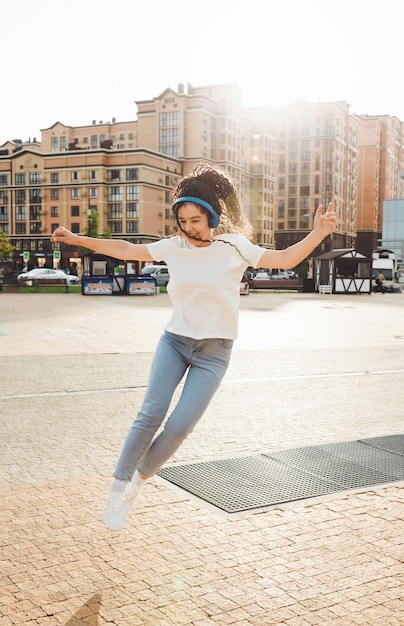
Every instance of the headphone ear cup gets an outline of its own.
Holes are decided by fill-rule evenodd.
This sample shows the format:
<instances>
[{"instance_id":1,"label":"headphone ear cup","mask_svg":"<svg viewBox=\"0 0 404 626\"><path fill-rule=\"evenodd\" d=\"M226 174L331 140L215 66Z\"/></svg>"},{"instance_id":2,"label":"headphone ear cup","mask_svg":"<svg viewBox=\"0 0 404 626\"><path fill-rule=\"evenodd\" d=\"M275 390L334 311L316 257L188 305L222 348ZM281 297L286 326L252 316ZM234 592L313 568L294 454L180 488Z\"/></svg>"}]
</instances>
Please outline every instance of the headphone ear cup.
<instances>
[{"instance_id":1,"label":"headphone ear cup","mask_svg":"<svg viewBox=\"0 0 404 626\"><path fill-rule=\"evenodd\" d=\"M211 215L211 213L208 218L208 223L209 227L214 228L216 228L220 223L220 216L216 214L215 215Z\"/></svg>"}]
</instances>

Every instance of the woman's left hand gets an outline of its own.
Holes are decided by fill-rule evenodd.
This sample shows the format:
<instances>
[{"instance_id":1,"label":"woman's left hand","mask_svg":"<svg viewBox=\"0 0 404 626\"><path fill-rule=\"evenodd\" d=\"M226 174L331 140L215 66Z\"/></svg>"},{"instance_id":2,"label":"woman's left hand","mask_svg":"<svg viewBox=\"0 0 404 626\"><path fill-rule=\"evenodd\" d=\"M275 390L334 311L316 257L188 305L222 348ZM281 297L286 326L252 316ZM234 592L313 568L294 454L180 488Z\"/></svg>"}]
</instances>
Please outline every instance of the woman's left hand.
<instances>
[{"instance_id":1,"label":"woman's left hand","mask_svg":"<svg viewBox=\"0 0 404 626\"><path fill-rule=\"evenodd\" d=\"M327 210L323 214L323 205L319 205L316 211L314 221L314 231L322 235L323 238L330 234L335 230L336 224L336 214L333 207L333 203L329 203Z\"/></svg>"}]
</instances>

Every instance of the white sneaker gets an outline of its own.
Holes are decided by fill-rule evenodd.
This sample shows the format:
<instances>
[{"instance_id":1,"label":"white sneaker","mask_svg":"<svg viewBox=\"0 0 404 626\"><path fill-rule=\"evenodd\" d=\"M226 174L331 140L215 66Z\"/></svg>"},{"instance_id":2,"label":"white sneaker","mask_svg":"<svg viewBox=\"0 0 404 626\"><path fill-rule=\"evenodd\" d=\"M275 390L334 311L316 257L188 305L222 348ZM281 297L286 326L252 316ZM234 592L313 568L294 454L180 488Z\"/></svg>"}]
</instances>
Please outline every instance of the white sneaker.
<instances>
[{"instance_id":1,"label":"white sneaker","mask_svg":"<svg viewBox=\"0 0 404 626\"><path fill-rule=\"evenodd\" d=\"M132 507L133 501L141 495L142 485L137 482L129 482L124 492L123 497L124 501L128 503L128 511Z\"/></svg>"},{"instance_id":2,"label":"white sneaker","mask_svg":"<svg viewBox=\"0 0 404 626\"><path fill-rule=\"evenodd\" d=\"M110 493L106 504L106 508L104 516L104 524L111 530L120 530L124 528L126 524L126 515L131 505L124 499L122 493L116 492L118 493Z\"/></svg>"},{"instance_id":3,"label":"white sneaker","mask_svg":"<svg viewBox=\"0 0 404 626\"><path fill-rule=\"evenodd\" d=\"M134 499L140 495L141 487L138 483L129 482L123 494L119 492L114 492L110 493L106 504L106 508L104 516L104 524L111 530L122 530L126 524L126 516L133 504Z\"/></svg>"}]
</instances>

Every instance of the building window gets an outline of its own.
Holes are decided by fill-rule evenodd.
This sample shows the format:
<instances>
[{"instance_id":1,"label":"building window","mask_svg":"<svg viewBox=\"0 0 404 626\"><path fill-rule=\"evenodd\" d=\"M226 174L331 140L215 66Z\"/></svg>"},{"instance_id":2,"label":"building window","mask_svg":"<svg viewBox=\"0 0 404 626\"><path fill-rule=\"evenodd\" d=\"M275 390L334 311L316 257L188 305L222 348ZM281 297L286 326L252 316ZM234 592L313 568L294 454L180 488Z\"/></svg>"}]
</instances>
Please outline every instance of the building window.
<instances>
[{"instance_id":1,"label":"building window","mask_svg":"<svg viewBox=\"0 0 404 626\"><path fill-rule=\"evenodd\" d=\"M57 172L52 172L51 175L51 183L55 184L59 183L59 173Z\"/></svg>"},{"instance_id":2,"label":"building window","mask_svg":"<svg viewBox=\"0 0 404 626\"><path fill-rule=\"evenodd\" d=\"M75 205L73 206L71 206L71 217L78 217L80 214L80 207Z\"/></svg>"},{"instance_id":3,"label":"building window","mask_svg":"<svg viewBox=\"0 0 404 626\"><path fill-rule=\"evenodd\" d=\"M91 149L95 149L98 148L98 136L96 135L91 135Z\"/></svg>"},{"instance_id":4,"label":"building window","mask_svg":"<svg viewBox=\"0 0 404 626\"><path fill-rule=\"evenodd\" d=\"M135 201L139 200L139 187L136 185L130 185L126 187L126 200L129 201Z\"/></svg>"},{"instance_id":5,"label":"building window","mask_svg":"<svg viewBox=\"0 0 404 626\"><path fill-rule=\"evenodd\" d=\"M59 200L59 189L51 189L51 199L54 200Z\"/></svg>"},{"instance_id":6,"label":"building window","mask_svg":"<svg viewBox=\"0 0 404 626\"><path fill-rule=\"evenodd\" d=\"M108 180L109 182L114 181L121 181L122 179L122 170L118 169L108 170Z\"/></svg>"},{"instance_id":7,"label":"building window","mask_svg":"<svg viewBox=\"0 0 404 626\"><path fill-rule=\"evenodd\" d=\"M8 207L0 207L0 221L8 221Z\"/></svg>"},{"instance_id":8,"label":"building window","mask_svg":"<svg viewBox=\"0 0 404 626\"><path fill-rule=\"evenodd\" d=\"M127 168L126 171L126 179L127 181L131 181L138 180L139 176L139 169L137 168Z\"/></svg>"},{"instance_id":9,"label":"building window","mask_svg":"<svg viewBox=\"0 0 404 626\"><path fill-rule=\"evenodd\" d=\"M30 172L29 175L29 183L32 184L40 184L41 180L40 181L41 176L39 172Z\"/></svg>"},{"instance_id":10,"label":"building window","mask_svg":"<svg viewBox=\"0 0 404 626\"><path fill-rule=\"evenodd\" d=\"M180 131L179 126L180 126L179 121L180 119L178 110L174 112L169 112L161 113L159 117L159 123L160 127L159 134L159 143L160 145L159 150L164 154L171 156L178 156L179 152Z\"/></svg>"},{"instance_id":11,"label":"building window","mask_svg":"<svg viewBox=\"0 0 404 626\"><path fill-rule=\"evenodd\" d=\"M24 204L26 201L26 191L21 189L20 190L16 190L15 195L15 200L16 204Z\"/></svg>"},{"instance_id":12,"label":"building window","mask_svg":"<svg viewBox=\"0 0 404 626\"><path fill-rule=\"evenodd\" d=\"M38 222L33 222L31 223L30 224L30 234L40 234L41 232L41 224Z\"/></svg>"},{"instance_id":13,"label":"building window","mask_svg":"<svg viewBox=\"0 0 404 626\"><path fill-rule=\"evenodd\" d=\"M138 218L139 214L138 203L127 203L126 206L126 218L129 219Z\"/></svg>"},{"instance_id":14,"label":"building window","mask_svg":"<svg viewBox=\"0 0 404 626\"><path fill-rule=\"evenodd\" d=\"M111 202L118 202L123 200L122 186L117 186L115 187L109 187L108 190L108 201Z\"/></svg>"},{"instance_id":15,"label":"building window","mask_svg":"<svg viewBox=\"0 0 404 626\"><path fill-rule=\"evenodd\" d=\"M53 232L59 227L59 223L51 223L51 232Z\"/></svg>"},{"instance_id":16,"label":"building window","mask_svg":"<svg viewBox=\"0 0 404 626\"><path fill-rule=\"evenodd\" d=\"M80 223L77 223L75 222L71 224L71 231L74 233L79 233L80 231Z\"/></svg>"},{"instance_id":17,"label":"building window","mask_svg":"<svg viewBox=\"0 0 404 626\"><path fill-rule=\"evenodd\" d=\"M89 179L90 181L97 180L97 172L94 170L90 171L89 172Z\"/></svg>"},{"instance_id":18,"label":"building window","mask_svg":"<svg viewBox=\"0 0 404 626\"><path fill-rule=\"evenodd\" d=\"M108 221L108 229L113 233L122 233L122 221Z\"/></svg>"},{"instance_id":19,"label":"building window","mask_svg":"<svg viewBox=\"0 0 404 626\"><path fill-rule=\"evenodd\" d=\"M58 138L54 136L52 136L51 139L51 152L57 152L58 150Z\"/></svg>"},{"instance_id":20,"label":"building window","mask_svg":"<svg viewBox=\"0 0 404 626\"><path fill-rule=\"evenodd\" d=\"M26 224L25 222L23 223L16 223L16 234L26 234Z\"/></svg>"},{"instance_id":21,"label":"building window","mask_svg":"<svg viewBox=\"0 0 404 626\"><path fill-rule=\"evenodd\" d=\"M15 181L16 185L25 185L26 183L26 177L25 173L17 173L15 177Z\"/></svg>"},{"instance_id":22,"label":"building window","mask_svg":"<svg viewBox=\"0 0 404 626\"><path fill-rule=\"evenodd\" d=\"M8 185L8 174L0 174L0 185Z\"/></svg>"},{"instance_id":23,"label":"building window","mask_svg":"<svg viewBox=\"0 0 404 626\"><path fill-rule=\"evenodd\" d=\"M137 221L127 221L126 228L127 226L127 233L137 233L139 232L138 227L139 226Z\"/></svg>"},{"instance_id":24,"label":"building window","mask_svg":"<svg viewBox=\"0 0 404 626\"><path fill-rule=\"evenodd\" d=\"M16 206L16 221L25 221L26 219L26 207L24 206Z\"/></svg>"},{"instance_id":25,"label":"building window","mask_svg":"<svg viewBox=\"0 0 404 626\"><path fill-rule=\"evenodd\" d=\"M165 155L170 156L177 157L179 154L179 146L177 145L169 145L165 146L163 144L160 148L160 152Z\"/></svg>"},{"instance_id":26,"label":"building window","mask_svg":"<svg viewBox=\"0 0 404 626\"><path fill-rule=\"evenodd\" d=\"M179 126L179 113L178 111L168 112L160 113L160 127Z\"/></svg>"},{"instance_id":27,"label":"building window","mask_svg":"<svg viewBox=\"0 0 404 626\"><path fill-rule=\"evenodd\" d=\"M51 217L59 217L59 207L57 206L52 206L51 209Z\"/></svg>"},{"instance_id":28,"label":"building window","mask_svg":"<svg viewBox=\"0 0 404 626\"><path fill-rule=\"evenodd\" d=\"M98 198L98 189L96 188L90 188L89 191L89 197L92 199L94 199Z\"/></svg>"},{"instance_id":29,"label":"building window","mask_svg":"<svg viewBox=\"0 0 404 626\"><path fill-rule=\"evenodd\" d=\"M30 198L30 204L40 204L41 201L40 190L39 188L34 188L29 190Z\"/></svg>"},{"instance_id":30,"label":"building window","mask_svg":"<svg viewBox=\"0 0 404 626\"><path fill-rule=\"evenodd\" d=\"M71 189L71 199L79 199L80 197L80 189L74 188L75 189Z\"/></svg>"},{"instance_id":31,"label":"building window","mask_svg":"<svg viewBox=\"0 0 404 626\"><path fill-rule=\"evenodd\" d=\"M111 203L113 204L108 204L108 217L109 219L113 219L122 218L122 203Z\"/></svg>"},{"instance_id":32,"label":"building window","mask_svg":"<svg viewBox=\"0 0 404 626\"><path fill-rule=\"evenodd\" d=\"M61 136L63 137L60 137L60 151L66 151L67 147L67 139L65 136Z\"/></svg>"},{"instance_id":33,"label":"building window","mask_svg":"<svg viewBox=\"0 0 404 626\"><path fill-rule=\"evenodd\" d=\"M35 221L40 221L40 207L36 206L30 206L30 220Z\"/></svg>"},{"instance_id":34,"label":"building window","mask_svg":"<svg viewBox=\"0 0 404 626\"><path fill-rule=\"evenodd\" d=\"M179 142L179 128L171 128L167 129L160 129L160 144L170 144L174 143L174 144Z\"/></svg>"},{"instance_id":35,"label":"building window","mask_svg":"<svg viewBox=\"0 0 404 626\"><path fill-rule=\"evenodd\" d=\"M71 181L73 182L77 182L79 179L79 173L77 171L73 171L72 173L71 171Z\"/></svg>"}]
</instances>

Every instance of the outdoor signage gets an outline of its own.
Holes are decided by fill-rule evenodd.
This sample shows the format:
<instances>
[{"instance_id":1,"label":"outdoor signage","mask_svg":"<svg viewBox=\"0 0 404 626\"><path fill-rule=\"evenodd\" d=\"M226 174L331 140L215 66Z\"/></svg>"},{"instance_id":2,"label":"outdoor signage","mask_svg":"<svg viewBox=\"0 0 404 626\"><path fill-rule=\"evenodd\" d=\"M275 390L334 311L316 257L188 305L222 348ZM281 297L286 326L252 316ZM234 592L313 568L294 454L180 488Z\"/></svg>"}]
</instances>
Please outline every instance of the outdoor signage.
<instances>
[{"instance_id":1,"label":"outdoor signage","mask_svg":"<svg viewBox=\"0 0 404 626\"><path fill-rule=\"evenodd\" d=\"M83 295L113 295L113 277L105 276L82 276L82 291Z\"/></svg>"},{"instance_id":2,"label":"outdoor signage","mask_svg":"<svg viewBox=\"0 0 404 626\"><path fill-rule=\"evenodd\" d=\"M157 287L155 278L147 276L139 275L130 275L126 277L127 283L127 295L157 295Z\"/></svg>"}]
</instances>

